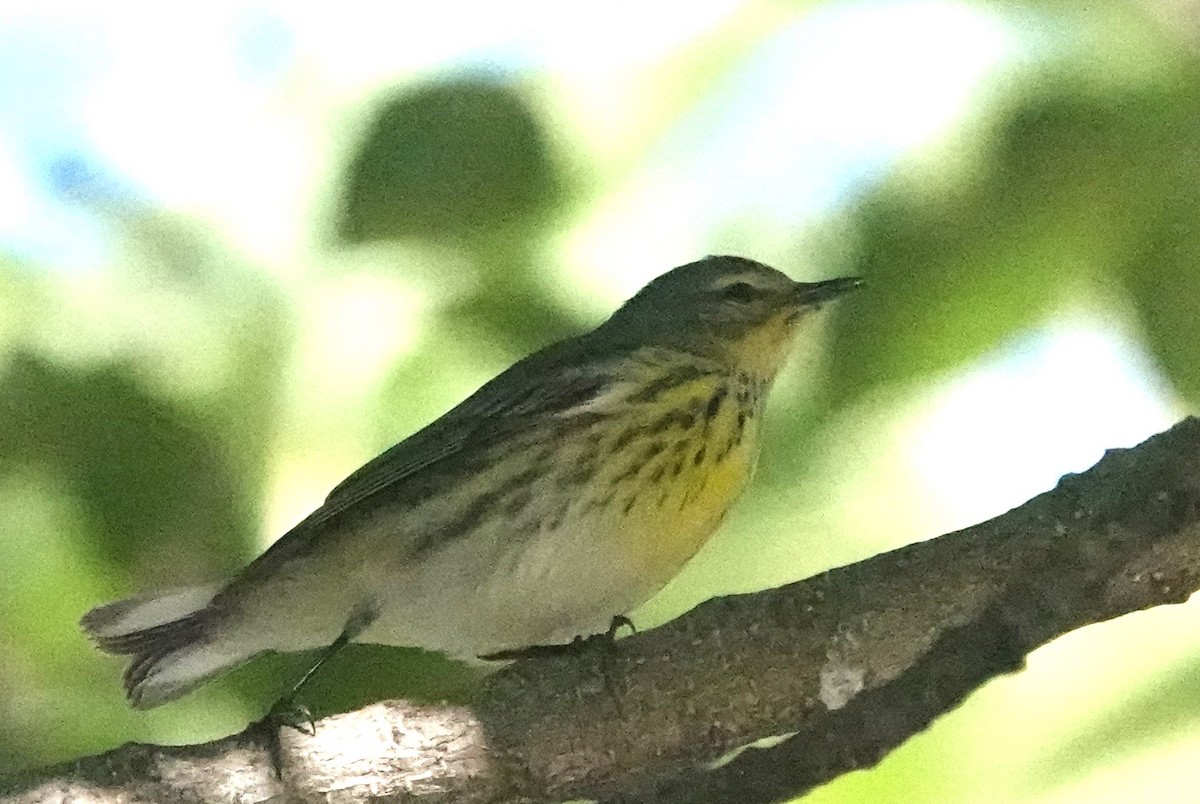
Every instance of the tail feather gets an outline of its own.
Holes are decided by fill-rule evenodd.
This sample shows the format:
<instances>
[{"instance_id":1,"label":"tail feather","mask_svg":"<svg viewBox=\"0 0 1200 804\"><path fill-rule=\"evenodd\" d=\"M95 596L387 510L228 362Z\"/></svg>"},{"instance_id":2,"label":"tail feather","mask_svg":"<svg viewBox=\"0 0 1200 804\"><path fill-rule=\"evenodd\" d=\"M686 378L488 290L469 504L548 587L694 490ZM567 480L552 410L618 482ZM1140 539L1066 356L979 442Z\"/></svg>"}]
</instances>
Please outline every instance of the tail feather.
<instances>
[{"instance_id":1,"label":"tail feather","mask_svg":"<svg viewBox=\"0 0 1200 804\"><path fill-rule=\"evenodd\" d=\"M172 625L204 610L220 588L216 585L173 590L123 599L94 608L84 615L80 623L84 631L106 652L124 654L136 652L138 648L125 649L122 645L130 645L126 638L149 632L165 635ZM154 631L161 626L163 630Z\"/></svg>"},{"instance_id":2,"label":"tail feather","mask_svg":"<svg viewBox=\"0 0 1200 804\"><path fill-rule=\"evenodd\" d=\"M209 605L220 587L209 586L177 590L116 601L91 610L81 619L80 626L103 652L132 657L123 679L127 696L134 707L149 708L178 698L217 675L246 661L254 655L212 638L216 612Z\"/></svg>"},{"instance_id":3,"label":"tail feather","mask_svg":"<svg viewBox=\"0 0 1200 804\"><path fill-rule=\"evenodd\" d=\"M204 635L204 612L200 611L185 616L177 620L135 631L111 635L90 631L85 623L85 628L101 650L107 653L117 655L139 655L157 653L194 642Z\"/></svg>"}]
</instances>

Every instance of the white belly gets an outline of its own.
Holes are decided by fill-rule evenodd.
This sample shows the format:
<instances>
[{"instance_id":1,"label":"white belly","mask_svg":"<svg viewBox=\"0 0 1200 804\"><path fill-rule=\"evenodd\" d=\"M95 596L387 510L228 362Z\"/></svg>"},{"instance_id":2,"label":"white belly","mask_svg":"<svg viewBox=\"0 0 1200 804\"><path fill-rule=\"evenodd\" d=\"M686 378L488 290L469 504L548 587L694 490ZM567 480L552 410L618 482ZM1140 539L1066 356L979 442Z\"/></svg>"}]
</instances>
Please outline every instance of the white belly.
<instances>
[{"instance_id":1,"label":"white belly","mask_svg":"<svg viewBox=\"0 0 1200 804\"><path fill-rule=\"evenodd\" d=\"M588 505L588 498L577 499L557 527L501 520L425 557L421 561L377 579L383 603L378 620L360 636L359 641L416 646L460 656L477 656L508 649L565 642L607 630L614 616L628 614L667 584L714 532L751 475L755 455L751 447L730 449L713 465L691 463L668 486L645 484L627 511L622 497L604 508Z\"/></svg>"}]
</instances>

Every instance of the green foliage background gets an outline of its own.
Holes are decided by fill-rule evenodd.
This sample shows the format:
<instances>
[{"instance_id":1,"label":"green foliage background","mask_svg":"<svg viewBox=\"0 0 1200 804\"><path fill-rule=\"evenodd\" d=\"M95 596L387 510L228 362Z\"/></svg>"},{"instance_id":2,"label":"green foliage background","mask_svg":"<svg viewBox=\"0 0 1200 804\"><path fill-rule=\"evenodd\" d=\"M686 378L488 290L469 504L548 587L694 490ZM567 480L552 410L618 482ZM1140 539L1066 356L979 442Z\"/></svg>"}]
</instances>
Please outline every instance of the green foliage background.
<instances>
[{"instance_id":1,"label":"green foliage background","mask_svg":"<svg viewBox=\"0 0 1200 804\"><path fill-rule=\"evenodd\" d=\"M364 126L327 153L328 201L312 223L311 270L289 278L261 269L204 223L170 211L135 205L93 210L122 248L95 288L0 255L0 773L113 747L127 740L197 740L236 730L289 683L304 657L266 657L177 704L149 713L130 712L119 697L119 664L96 654L74 628L80 613L99 602L148 589L224 578L260 551L273 479L287 462L350 468L441 412L517 356L597 321L598 309L581 297L558 243L600 200L769 35L809 10L771 5L770 24L732 25L670 56L649 79L662 87L661 103L622 165L601 167L555 118L553 94L540 76L501 80L450 74L403 79L365 103ZM834 314L819 357L776 405L759 479L724 534L644 616L659 621L712 594L779 583L901 543L922 516L898 509L875 517L876 533L847 538L837 512L864 504L838 488L856 457L835 444L870 442L870 429L943 378L962 372L1018 337L1079 308L1131 322L1182 410L1200 397L1200 37L1187 24L1150 13L1151 3L994 5L1018 25L1055 31L1054 52L1007 68L948 137L902 163L873 191L762 254L752 248L753 232L712 232L708 252L739 251L790 270L796 263L869 278L869 288ZM1171 750L1200 715L1200 657L1188 651L1117 679L1074 709L1021 708L996 684L869 774L855 774L813 795L815 801L1071 799L1071 785L1127 757ZM332 287L373 278L423 293L430 303L413 328L414 338L354 397L323 404L322 365L305 357L310 313ZM316 682L310 697L320 712L345 709L386 696L465 697L474 679L464 668L417 652L357 646ZM120 322L130 323L116 348L88 348ZM1101 671L1102 657L1052 681ZM1050 673L1050 658L1024 674Z\"/></svg>"}]
</instances>

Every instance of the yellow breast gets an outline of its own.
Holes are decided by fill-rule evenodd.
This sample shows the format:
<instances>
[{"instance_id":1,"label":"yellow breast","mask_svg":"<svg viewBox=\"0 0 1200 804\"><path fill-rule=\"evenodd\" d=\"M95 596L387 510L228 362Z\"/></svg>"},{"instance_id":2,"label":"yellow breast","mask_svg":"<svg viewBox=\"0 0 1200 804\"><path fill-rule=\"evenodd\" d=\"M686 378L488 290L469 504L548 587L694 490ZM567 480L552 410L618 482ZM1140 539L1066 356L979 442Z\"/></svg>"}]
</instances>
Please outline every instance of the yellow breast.
<instances>
[{"instance_id":1,"label":"yellow breast","mask_svg":"<svg viewBox=\"0 0 1200 804\"><path fill-rule=\"evenodd\" d=\"M650 403L638 415L640 422L635 434L618 434L610 446L615 457L605 486L613 493L609 506L612 522L631 570L641 577L660 586L675 575L716 530L752 475L758 452L762 388L747 377L705 375L675 387Z\"/></svg>"}]
</instances>

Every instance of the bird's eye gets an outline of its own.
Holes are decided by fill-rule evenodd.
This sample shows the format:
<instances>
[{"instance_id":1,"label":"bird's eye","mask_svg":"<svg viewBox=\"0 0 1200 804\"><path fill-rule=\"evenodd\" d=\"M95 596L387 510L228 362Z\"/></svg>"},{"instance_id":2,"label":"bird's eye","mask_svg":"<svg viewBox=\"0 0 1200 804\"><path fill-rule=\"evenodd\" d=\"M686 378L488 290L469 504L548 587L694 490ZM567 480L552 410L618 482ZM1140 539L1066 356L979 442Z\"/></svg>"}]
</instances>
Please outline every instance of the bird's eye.
<instances>
[{"instance_id":1,"label":"bird's eye","mask_svg":"<svg viewBox=\"0 0 1200 804\"><path fill-rule=\"evenodd\" d=\"M748 283L739 281L731 284L723 289L723 294L725 298L735 302L744 303L751 301L754 296L755 289Z\"/></svg>"}]
</instances>

